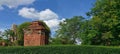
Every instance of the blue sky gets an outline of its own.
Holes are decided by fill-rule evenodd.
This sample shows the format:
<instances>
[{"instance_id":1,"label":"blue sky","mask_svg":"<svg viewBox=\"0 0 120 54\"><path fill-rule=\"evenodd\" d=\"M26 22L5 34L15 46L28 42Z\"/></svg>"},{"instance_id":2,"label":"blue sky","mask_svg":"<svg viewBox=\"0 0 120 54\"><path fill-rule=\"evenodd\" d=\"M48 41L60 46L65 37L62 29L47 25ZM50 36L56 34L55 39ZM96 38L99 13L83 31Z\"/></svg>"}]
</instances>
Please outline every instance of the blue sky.
<instances>
[{"instance_id":1,"label":"blue sky","mask_svg":"<svg viewBox=\"0 0 120 54\"><path fill-rule=\"evenodd\" d=\"M59 23L60 22L67 18L72 18L74 16L82 16L86 17L86 12L90 11L90 8L92 8L94 3L95 3L96 0L0 0L0 30L8 29L11 28L12 23L13 24L17 24L18 25L24 22L29 21L38 20L42 20L46 22L53 32L54 31L59 27L58 25Z\"/></svg>"}]
</instances>

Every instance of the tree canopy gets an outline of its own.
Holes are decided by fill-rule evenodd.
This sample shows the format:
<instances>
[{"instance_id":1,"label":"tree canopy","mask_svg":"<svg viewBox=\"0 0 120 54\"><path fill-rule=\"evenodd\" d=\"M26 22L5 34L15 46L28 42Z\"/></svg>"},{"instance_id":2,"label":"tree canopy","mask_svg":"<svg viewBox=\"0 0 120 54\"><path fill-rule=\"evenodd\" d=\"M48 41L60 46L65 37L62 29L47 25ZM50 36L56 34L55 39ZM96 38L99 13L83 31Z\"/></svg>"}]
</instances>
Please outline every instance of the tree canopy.
<instances>
[{"instance_id":1,"label":"tree canopy","mask_svg":"<svg viewBox=\"0 0 120 54\"><path fill-rule=\"evenodd\" d=\"M66 19L66 21L61 23L60 25L60 29L57 32L58 35L56 36L60 36L66 38L70 38L67 40L72 40L72 44L74 42L75 44L75 39L79 37L80 37L79 39L81 40L83 45L105 45L109 46L113 45L111 46L118 45L116 46L120 45L120 20L120 0L97 0L90 12L87 13L87 15L91 17L89 20L82 20L78 17L74 17L69 19ZM74 39L71 39L72 38Z\"/></svg>"},{"instance_id":2,"label":"tree canopy","mask_svg":"<svg viewBox=\"0 0 120 54\"><path fill-rule=\"evenodd\" d=\"M81 16L74 16L74 17L70 19L66 19L65 21L60 23L60 27L57 31L57 37L61 38L61 40L63 43L64 44L75 44L77 39L78 37L79 39L79 32L83 30L79 29L83 27L81 25L84 20L85 19Z\"/></svg>"},{"instance_id":3,"label":"tree canopy","mask_svg":"<svg viewBox=\"0 0 120 54\"><path fill-rule=\"evenodd\" d=\"M120 20L119 22L120 18L120 10L119 12L120 8L120 4L119 6L120 0L97 0L97 1L92 9L90 13L92 17L91 21L93 25L94 30L98 32L97 33L95 37L94 36L95 39L93 44L97 43L95 44L99 45L101 44L102 45L120 45L120 31L119 33L120 29Z\"/></svg>"}]
</instances>

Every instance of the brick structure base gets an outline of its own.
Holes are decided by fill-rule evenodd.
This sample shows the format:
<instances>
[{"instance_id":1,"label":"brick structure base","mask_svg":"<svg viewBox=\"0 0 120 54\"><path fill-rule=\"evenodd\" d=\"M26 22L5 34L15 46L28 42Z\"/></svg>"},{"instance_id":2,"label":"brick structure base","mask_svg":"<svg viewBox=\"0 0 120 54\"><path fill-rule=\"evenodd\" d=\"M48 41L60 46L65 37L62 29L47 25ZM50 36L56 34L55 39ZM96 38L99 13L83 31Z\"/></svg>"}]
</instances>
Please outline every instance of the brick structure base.
<instances>
[{"instance_id":1,"label":"brick structure base","mask_svg":"<svg viewBox=\"0 0 120 54\"><path fill-rule=\"evenodd\" d=\"M35 22L32 22L28 29L29 30L24 30L24 46L37 46L44 45L48 44L48 36L46 35L47 33L45 27L44 29L44 25L42 25L42 23L38 21L33 21Z\"/></svg>"}]
</instances>

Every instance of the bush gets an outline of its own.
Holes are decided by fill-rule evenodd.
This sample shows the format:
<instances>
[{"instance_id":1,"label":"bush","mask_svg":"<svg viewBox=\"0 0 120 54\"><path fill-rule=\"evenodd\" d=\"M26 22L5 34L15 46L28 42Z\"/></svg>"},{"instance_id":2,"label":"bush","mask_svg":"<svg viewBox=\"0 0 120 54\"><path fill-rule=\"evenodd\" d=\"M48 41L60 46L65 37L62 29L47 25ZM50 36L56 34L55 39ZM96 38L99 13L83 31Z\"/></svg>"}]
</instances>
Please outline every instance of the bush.
<instances>
[{"instance_id":1,"label":"bush","mask_svg":"<svg viewBox=\"0 0 120 54\"><path fill-rule=\"evenodd\" d=\"M28 46L30 47L24 47L21 46L17 47L0 47L0 54L119 54L120 52L120 48L118 47L111 47L97 46L30 46L32 47Z\"/></svg>"}]
</instances>

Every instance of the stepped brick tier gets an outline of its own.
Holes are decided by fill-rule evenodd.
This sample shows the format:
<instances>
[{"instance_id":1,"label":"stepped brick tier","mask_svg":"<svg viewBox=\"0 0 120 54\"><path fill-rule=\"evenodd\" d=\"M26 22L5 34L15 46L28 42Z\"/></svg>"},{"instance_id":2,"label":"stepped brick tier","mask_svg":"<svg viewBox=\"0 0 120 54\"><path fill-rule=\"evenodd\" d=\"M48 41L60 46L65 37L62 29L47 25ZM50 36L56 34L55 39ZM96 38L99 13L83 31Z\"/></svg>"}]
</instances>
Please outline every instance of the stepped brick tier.
<instances>
[{"instance_id":1,"label":"stepped brick tier","mask_svg":"<svg viewBox=\"0 0 120 54\"><path fill-rule=\"evenodd\" d=\"M26 29L24 29L24 46L37 46L44 45L48 44L49 34L50 33L47 29L44 24L45 24L45 23L38 21L35 21L31 22L30 26Z\"/></svg>"}]
</instances>

